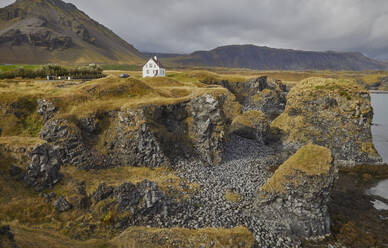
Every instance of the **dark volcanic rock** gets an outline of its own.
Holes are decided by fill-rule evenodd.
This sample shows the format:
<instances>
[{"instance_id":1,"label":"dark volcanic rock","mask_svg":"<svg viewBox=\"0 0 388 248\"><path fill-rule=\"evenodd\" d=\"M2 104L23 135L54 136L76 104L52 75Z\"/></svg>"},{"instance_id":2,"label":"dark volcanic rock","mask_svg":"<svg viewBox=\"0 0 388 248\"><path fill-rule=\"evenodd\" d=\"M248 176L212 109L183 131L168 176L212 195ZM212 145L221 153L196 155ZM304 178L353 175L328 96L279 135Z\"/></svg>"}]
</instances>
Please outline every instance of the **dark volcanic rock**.
<instances>
[{"instance_id":1,"label":"dark volcanic rock","mask_svg":"<svg viewBox=\"0 0 388 248\"><path fill-rule=\"evenodd\" d=\"M26 184L32 187L37 191L41 191L48 188L51 188L57 183L61 180L62 176L59 172L62 162L58 153L52 146L46 143L47 144L41 144L34 148L30 154L31 161L27 168L27 172L24 179Z\"/></svg>"},{"instance_id":2,"label":"dark volcanic rock","mask_svg":"<svg viewBox=\"0 0 388 248\"><path fill-rule=\"evenodd\" d=\"M72 206L71 205L63 196L60 196L53 204L53 205L57 211L62 212L64 212L70 210Z\"/></svg>"},{"instance_id":3,"label":"dark volcanic rock","mask_svg":"<svg viewBox=\"0 0 388 248\"><path fill-rule=\"evenodd\" d=\"M274 119L283 112L286 105L286 97L288 92L285 85L279 80L268 81L267 76L251 79L245 82L230 82L225 80L220 82L215 82L215 83L224 87L231 91L236 97L238 101L242 106L243 111L256 110L263 112L268 118L272 120ZM208 83L214 83L213 81ZM207 83L206 81L203 83Z\"/></svg>"},{"instance_id":4,"label":"dark volcanic rock","mask_svg":"<svg viewBox=\"0 0 388 248\"><path fill-rule=\"evenodd\" d=\"M40 133L40 137L48 142L53 145L56 149L64 165L65 164L70 164L78 166L80 168L88 169L95 168L102 168L106 165L104 158L102 158L97 154L93 154L85 145L82 137L81 132L77 126L64 119L56 119L54 118L47 121L42 129Z\"/></svg>"},{"instance_id":5,"label":"dark volcanic rock","mask_svg":"<svg viewBox=\"0 0 388 248\"><path fill-rule=\"evenodd\" d=\"M134 184L130 183L125 183L117 187L114 191L115 197L118 201L118 208L120 211L128 209L137 205L139 202L141 198L141 194L140 193Z\"/></svg>"},{"instance_id":6,"label":"dark volcanic rock","mask_svg":"<svg viewBox=\"0 0 388 248\"><path fill-rule=\"evenodd\" d=\"M262 112L253 110L254 111L248 111L236 117L233 121L230 128L230 132L245 138L254 139L260 142L264 142L267 136L270 132L270 123L269 121Z\"/></svg>"},{"instance_id":7,"label":"dark volcanic rock","mask_svg":"<svg viewBox=\"0 0 388 248\"><path fill-rule=\"evenodd\" d=\"M108 186L104 183L100 183L98 187L94 192L92 196L95 202L98 202L105 199L109 197L113 194L113 190L114 188L110 186Z\"/></svg>"},{"instance_id":8,"label":"dark volcanic rock","mask_svg":"<svg viewBox=\"0 0 388 248\"><path fill-rule=\"evenodd\" d=\"M330 219L327 205L332 187L337 174L337 170L332 164L332 157L329 149L315 145L309 144L302 148L279 167L271 178L260 188L255 205L256 217L262 220L266 229L270 231L275 235L279 235L285 237L289 237L294 241L321 238L330 234Z\"/></svg>"},{"instance_id":9,"label":"dark volcanic rock","mask_svg":"<svg viewBox=\"0 0 388 248\"><path fill-rule=\"evenodd\" d=\"M36 102L38 102L38 111L37 111L42 117L42 121L45 122L52 118L57 110L53 103L44 99L40 99Z\"/></svg>"},{"instance_id":10,"label":"dark volcanic rock","mask_svg":"<svg viewBox=\"0 0 388 248\"><path fill-rule=\"evenodd\" d=\"M302 81L292 88L287 97L287 104L285 112L273 121L271 127L280 130L282 137L282 141L285 149L294 151L308 143L312 143L326 147L330 149L337 164L345 165L368 164L381 163L382 159L374 148L371 131L371 125L373 117L373 110L371 105L369 92L353 81L347 80L326 79L320 78L311 78Z\"/></svg>"},{"instance_id":11,"label":"dark volcanic rock","mask_svg":"<svg viewBox=\"0 0 388 248\"><path fill-rule=\"evenodd\" d=\"M0 226L0 247L3 248L17 248L16 242L14 236L14 234L12 233L9 225L2 225L4 226Z\"/></svg>"}]
</instances>

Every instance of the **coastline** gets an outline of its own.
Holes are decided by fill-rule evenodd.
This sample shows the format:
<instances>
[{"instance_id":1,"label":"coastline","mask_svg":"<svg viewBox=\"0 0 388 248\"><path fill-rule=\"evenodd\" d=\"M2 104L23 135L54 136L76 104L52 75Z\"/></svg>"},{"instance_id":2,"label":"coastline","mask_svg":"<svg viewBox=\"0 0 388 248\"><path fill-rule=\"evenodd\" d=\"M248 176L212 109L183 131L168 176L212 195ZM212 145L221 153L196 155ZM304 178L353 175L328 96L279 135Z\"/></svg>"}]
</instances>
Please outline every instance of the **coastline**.
<instances>
[{"instance_id":1,"label":"coastline","mask_svg":"<svg viewBox=\"0 0 388 248\"><path fill-rule=\"evenodd\" d=\"M388 94L388 91L376 90L369 90L370 93L375 94Z\"/></svg>"}]
</instances>

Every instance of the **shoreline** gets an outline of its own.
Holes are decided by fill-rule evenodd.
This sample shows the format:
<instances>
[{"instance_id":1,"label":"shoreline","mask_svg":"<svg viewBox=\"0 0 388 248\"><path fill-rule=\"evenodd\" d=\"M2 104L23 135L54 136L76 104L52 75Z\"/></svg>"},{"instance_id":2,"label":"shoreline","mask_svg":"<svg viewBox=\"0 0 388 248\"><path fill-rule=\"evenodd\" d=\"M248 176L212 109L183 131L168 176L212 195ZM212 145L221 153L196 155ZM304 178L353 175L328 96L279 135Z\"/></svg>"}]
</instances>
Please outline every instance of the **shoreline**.
<instances>
[{"instance_id":1,"label":"shoreline","mask_svg":"<svg viewBox=\"0 0 388 248\"><path fill-rule=\"evenodd\" d=\"M370 90L368 91L372 94L388 94L388 91L374 90Z\"/></svg>"}]
</instances>

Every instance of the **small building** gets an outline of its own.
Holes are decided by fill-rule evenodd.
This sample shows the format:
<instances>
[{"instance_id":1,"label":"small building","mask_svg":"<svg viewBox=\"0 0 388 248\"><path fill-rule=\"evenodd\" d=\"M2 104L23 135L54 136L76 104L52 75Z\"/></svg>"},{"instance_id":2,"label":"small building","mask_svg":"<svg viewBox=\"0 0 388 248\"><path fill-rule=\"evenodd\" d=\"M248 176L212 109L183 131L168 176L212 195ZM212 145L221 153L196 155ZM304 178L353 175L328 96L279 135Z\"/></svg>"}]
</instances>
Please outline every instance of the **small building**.
<instances>
[{"instance_id":1,"label":"small building","mask_svg":"<svg viewBox=\"0 0 388 248\"><path fill-rule=\"evenodd\" d=\"M148 60L148 61L143 67L143 78L146 77L155 77L159 76L160 77L164 77L166 72L165 69L156 56L152 58Z\"/></svg>"},{"instance_id":2,"label":"small building","mask_svg":"<svg viewBox=\"0 0 388 248\"><path fill-rule=\"evenodd\" d=\"M53 76L49 76L48 74L47 79L48 80L54 80L54 77Z\"/></svg>"}]
</instances>

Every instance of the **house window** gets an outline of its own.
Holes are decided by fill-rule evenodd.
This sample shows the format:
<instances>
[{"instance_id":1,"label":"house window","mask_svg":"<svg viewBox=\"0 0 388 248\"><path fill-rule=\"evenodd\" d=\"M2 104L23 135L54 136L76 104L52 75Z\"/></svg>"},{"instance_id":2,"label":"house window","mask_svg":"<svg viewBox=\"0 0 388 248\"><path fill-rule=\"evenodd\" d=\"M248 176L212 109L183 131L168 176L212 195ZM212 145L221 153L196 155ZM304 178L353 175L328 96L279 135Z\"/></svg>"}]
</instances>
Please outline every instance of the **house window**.
<instances>
[{"instance_id":1,"label":"house window","mask_svg":"<svg viewBox=\"0 0 388 248\"><path fill-rule=\"evenodd\" d=\"M149 70L146 70L146 74L149 74Z\"/></svg>"}]
</instances>

